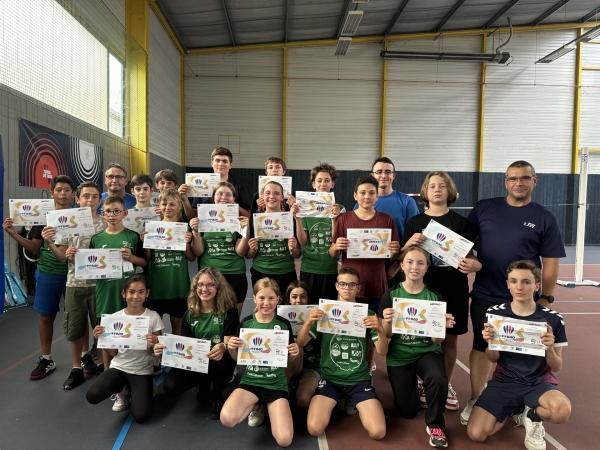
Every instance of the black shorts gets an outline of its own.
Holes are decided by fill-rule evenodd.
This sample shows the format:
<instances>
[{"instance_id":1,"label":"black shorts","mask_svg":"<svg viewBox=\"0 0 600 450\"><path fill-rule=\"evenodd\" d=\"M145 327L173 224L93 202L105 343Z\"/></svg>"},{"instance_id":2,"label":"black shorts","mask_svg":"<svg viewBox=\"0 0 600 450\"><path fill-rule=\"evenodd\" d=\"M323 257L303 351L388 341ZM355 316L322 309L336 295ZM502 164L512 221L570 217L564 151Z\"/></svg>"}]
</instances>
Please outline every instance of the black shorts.
<instances>
[{"instance_id":1,"label":"black shorts","mask_svg":"<svg viewBox=\"0 0 600 450\"><path fill-rule=\"evenodd\" d=\"M498 422L502 422L508 417L513 414L522 412L524 405L534 409L539 406L539 398L548 391L557 390L555 385L548 383L542 383L532 386L528 386L515 383L489 381L486 387L477 401L474 406L478 406L494 416Z\"/></svg>"},{"instance_id":2,"label":"black shorts","mask_svg":"<svg viewBox=\"0 0 600 450\"><path fill-rule=\"evenodd\" d=\"M488 308L489 308L497 304L477 297L472 297L470 308L471 321L473 330L473 349L484 353L488 346L487 341L483 339L483 325L486 321L486 315Z\"/></svg>"},{"instance_id":3,"label":"black shorts","mask_svg":"<svg viewBox=\"0 0 600 450\"><path fill-rule=\"evenodd\" d=\"M446 304L446 312L453 315L456 323L453 328L447 328L446 333L450 335L462 335L468 333L469 303L469 298L468 295L463 297L443 297Z\"/></svg>"},{"instance_id":4,"label":"black shorts","mask_svg":"<svg viewBox=\"0 0 600 450\"><path fill-rule=\"evenodd\" d=\"M246 274L222 274L236 294L237 302L242 303L245 301L248 289L248 280Z\"/></svg>"},{"instance_id":5,"label":"black shorts","mask_svg":"<svg viewBox=\"0 0 600 450\"><path fill-rule=\"evenodd\" d=\"M306 283L309 288L309 299L308 304L315 305L319 305L319 299L324 299L337 300L338 294L335 285L337 278L337 274L321 275L323 274L316 274L300 271L300 280Z\"/></svg>"},{"instance_id":6,"label":"black shorts","mask_svg":"<svg viewBox=\"0 0 600 450\"><path fill-rule=\"evenodd\" d=\"M256 284L256 282L263 278L267 277L272 279L276 281L279 287L281 295L285 295L286 290L290 283L297 281L298 278L295 270L282 274L267 274L259 271L253 268L250 269L251 275L252 285Z\"/></svg>"},{"instance_id":7,"label":"black shorts","mask_svg":"<svg viewBox=\"0 0 600 450\"><path fill-rule=\"evenodd\" d=\"M373 399L379 400L372 383L372 379L361 381L353 385L341 385L321 378L314 395L321 395L333 399L338 403L345 397L356 409L356 405L363 401Z\"/></svg>"},{"instance_id":8,"label":"black shorts","mask_svg":"<svg viewBox=\"0 0 600 450\"><path fill-rule=\"evenodd\" d=\"M239 384L237 388L243 389L254 394L258 399L260 404L267 405L279 399L288 399L288 391L280 390L274 390L247 384Z\"/></svg>"},{"instance_id":9,"label":"black shorts","mask_svg":"<svg viewBox=\"0 0 600 450\"><path fill-rule=\"evenodd\" d=\"M163 299L147 300L144 304L145 307L158 313L161 317L165 314L167 314L171 317L178 318L182 318L188 309L187 304L187 298L176 298L174 299Z\"/></svg>"}]
</instances>

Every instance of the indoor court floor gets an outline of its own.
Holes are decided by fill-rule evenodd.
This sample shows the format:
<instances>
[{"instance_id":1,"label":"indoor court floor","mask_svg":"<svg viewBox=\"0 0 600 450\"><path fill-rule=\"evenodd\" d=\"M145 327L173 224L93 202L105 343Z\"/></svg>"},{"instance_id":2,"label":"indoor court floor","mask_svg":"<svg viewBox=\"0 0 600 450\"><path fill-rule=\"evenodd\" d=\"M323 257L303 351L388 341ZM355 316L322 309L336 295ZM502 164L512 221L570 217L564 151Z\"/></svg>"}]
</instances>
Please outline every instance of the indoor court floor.
<instances>
[{"instance_id":1,"label":"indoor court floor","mask_svg":"<svg viewBox=\"0 0 600 450\"><path fill-rule=\"evenodd\" d=\"M250 428L243 422L231 430L208 418L208 405L197 404L193 390L174 400L166 398L159 386L152 419L143 425L133 423L128 411L112 413L110 400L95 406L88 404L84 396L94 377L86 375L86 383L72 391L63 391L62 384L69 372L69 347L64 338L60 313L55 324L53 354L57 367L53 374L42 380L30 381L29 375L39 356L37 328L37 314L31 306L7 310L0 319L0 450L14 450L42 448L46 450L82 448L86 450L176 448L196 447L227 450L279 448L271 436L268 418L262 427ZM596 383L600 369L600 361L594 356L600 347L600 334L593 334L594 322L600 319L600 289L593 287L566 288L557 286L555 308L565 319L569 345L564 351L564 367L557 375L559 387L571 400L573 409L569 422L563 425L545 424L548 449L584 450L597 448L594 431L596 424L594 405L600 404L600 391ZM399 448L429 449L423 411L413 420L400 419L394 409L383 357L378 357L374 383L386 414L388 435L380 442L370 440L357 415L335 414L325 434L317 439L309 435L306 428L306 413L293 406L295 431L294 440L290 448L345 450L367 448L371 450ZM466 428L459 423L459 411L446 411L446 418L449 449L488 449L523 448L524 428L515 428L509 420L505 428L481 445L468 440ZM452 384L463 407L469 397L468 357L471 340L470 333L459 338L459 361ZM600 281L600 247L587 247L583 278ZM561 262L559 279L574 279L574 249L569 247L567 256ZM248 300L243 313L250 314L252 307ZM164 375L156 379L159 385Z\"/></svg>"}]
</instances>

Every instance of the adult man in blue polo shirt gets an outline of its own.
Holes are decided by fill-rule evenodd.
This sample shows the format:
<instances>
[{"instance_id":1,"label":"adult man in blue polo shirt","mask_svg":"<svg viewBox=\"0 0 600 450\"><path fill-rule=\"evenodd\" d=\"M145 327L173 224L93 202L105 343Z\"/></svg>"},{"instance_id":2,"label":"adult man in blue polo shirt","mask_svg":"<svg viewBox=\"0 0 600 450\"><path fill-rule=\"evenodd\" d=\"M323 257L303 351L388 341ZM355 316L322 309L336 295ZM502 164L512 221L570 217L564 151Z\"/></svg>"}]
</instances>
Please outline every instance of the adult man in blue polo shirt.
<instances>
[{"instance_id":1,"label":"adult man in blue polo shirt","mask_svg":"<svg viewBox=\"0 0 600 450\"><path fill-rule=\"evenodd\" d=\"M137 203L135 196L125 192L125 188L128 182L127 172L123 166L117 163L109 163L105 172L105 184L107 188L107 192L102 193L101 198L100 205L98 206L97 213L101 215L104 201L109 195L117 195L123 199L125 204L125 209L129 209L134 208Z\"/></svg>"},{"instance_id":2,"label":"adult man in blue polo shirt","mask_svg":"<svg viewBox=\"0 0 600 450\"><path fill-rule=\"evenodd\" d=\"M506 284L506 269L512 262L520 260L530 260L537 266L542 268L542 282L541 295L535 294L536 301L543 306L550 308L554 299L553 294L558 276L559 266L559 258L565 257L565 251L557 220L552 212L531 200L532 194L538 179L532 165L526 161L516 161L509 166L505 174L505 186L508 192L508 196L481 200L476 204L468 218L477 239L476 244L477 256L482 265L482 269L476 273L473 289L470 294L471 298L470 314L473 327L473 348L469 357L471 388L471 399L461 414L460 423L467 424L473 405L482 392L487 381L492 366L485 354L487 343L482 336L483 325L485 321L487 308L500 304L510 302L512 298Z\"/></svg>"}]
</instances>

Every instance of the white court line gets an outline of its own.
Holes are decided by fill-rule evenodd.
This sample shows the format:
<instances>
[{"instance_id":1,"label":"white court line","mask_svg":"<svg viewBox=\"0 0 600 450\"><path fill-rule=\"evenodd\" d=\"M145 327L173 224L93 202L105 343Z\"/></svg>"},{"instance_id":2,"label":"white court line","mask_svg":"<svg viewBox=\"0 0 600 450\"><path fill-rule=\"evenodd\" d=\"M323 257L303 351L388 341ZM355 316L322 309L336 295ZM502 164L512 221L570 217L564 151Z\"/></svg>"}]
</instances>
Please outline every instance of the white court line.
<instances>
[{"instance_id":1,"label":"white court line","mask_svg":"<svg viewBox=\"0 0 600 450\"><path fill-rule=\"evenodd\" d=\"M581 312L576 312L566 313L562 312L559 314L564 315L596 315L600 314L600 312L591 312L587 313Z\"/></svg>"},{"instance_id":2,"label":"white court line","mask_svg":"<svg viewBox=\"0 0 600 450\"><path fill-rule=\"evenodd\" d=\"M329 450L328 444L325 433L324 431L319 437L318 435L318 440L319 450Z\"/></svg>"},{"instance_id":3,"label":"white court line","mask_svg":"<svg viewBox=\"0 0 600 450\"><path fill-rule=\"evenodd\" d=\"M546 440L550 443L558 450L568 450L546 432L545 437ZM470 374L470 369L464 364L459 360L457 359L456 361L457 365L458 365L469 374Z\"/></svg>"}]
</instances>

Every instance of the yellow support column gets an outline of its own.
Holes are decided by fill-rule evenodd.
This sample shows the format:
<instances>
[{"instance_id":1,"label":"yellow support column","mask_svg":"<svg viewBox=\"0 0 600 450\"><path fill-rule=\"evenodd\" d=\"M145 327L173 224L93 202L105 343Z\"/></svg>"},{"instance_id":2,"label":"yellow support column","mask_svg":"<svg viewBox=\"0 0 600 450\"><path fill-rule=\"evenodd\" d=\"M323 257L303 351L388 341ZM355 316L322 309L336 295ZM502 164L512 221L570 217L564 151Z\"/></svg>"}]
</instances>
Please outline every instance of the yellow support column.
<instances>
[{"instance_id":1,"label":"yellow support column","mask_svg":"<svg viewBox=\"0 0 600 450\"><path fill-rule=\"evenodd\" d=\"M181 165L185 167L186 166L185 143L185 89L185 59L182 53L180 56L180 107L181 111L180 115L181 129Z\"/></svg>"},{"instance_id":2,"label":"yellow support column","mask_svg":"<svg viewBox=\"0 0 600 450\"><path fill-rule=\"evenodd\" d=\"M477 167L478 173L483 171L484 136L484 128L485 106L486 73L486 63L484 62L481 66L480 91L480 99L479 122L479 135L478 144ZM482 53L487 53L487 34L482 34Z\"/></svg>"},{"instance_id":3,"label":"yellow support column","mask_svg":"<svg viewBox=\"0 0 600 450\"><path fill-rule=\"evenodd\" d=\"M579 133L580 125L581 101L582 69L583 43L577 43L576 58L575 88L574 105L573 137L572 148L572 159L571 170L572 174L576 174L578 170ZM584 30L582 28L579 30L578 37L583 34Z\"/></svg>"},{"instance_id":4,"label":"yellow support column","mask_svg":"<svg viewBox=\"0 0 600 450\"><path fill-rule=\"evenodd\" d=\"M282 103L282 158L285 162L287 158L287 50L285 47L282 49L283 53L283 80Z\"/></svg>"},{"instance_id":5,"label":"yellow support column","mask_svg":"<svg viewBox=\"0 0 600 450\"><path fill-rule=\"evenodd\" d=\"M386 122L387 98L387 83L388 63L387 59L383 59L383 68L382 91L382 104L381 127L381 140L380 157L385 157L385 144ZM387 38L384 41L384 51L387 51L388 43Z\"/></svg>"},{"instance_id":6,"label":"yellow support column","mask_svg":"<svg viewBox=\"0 0 600 450\"><path fill-rule=\"evenodd\" d=\"M128 32L126 46L126 103L127 107L126 122L126 133L130 146L130 170L132 174L143 173L150 173L150 161L148 149L148 62L149 36L149 6L147 0L126 0L126 28Z\"/></svg>"}]
</instances>

